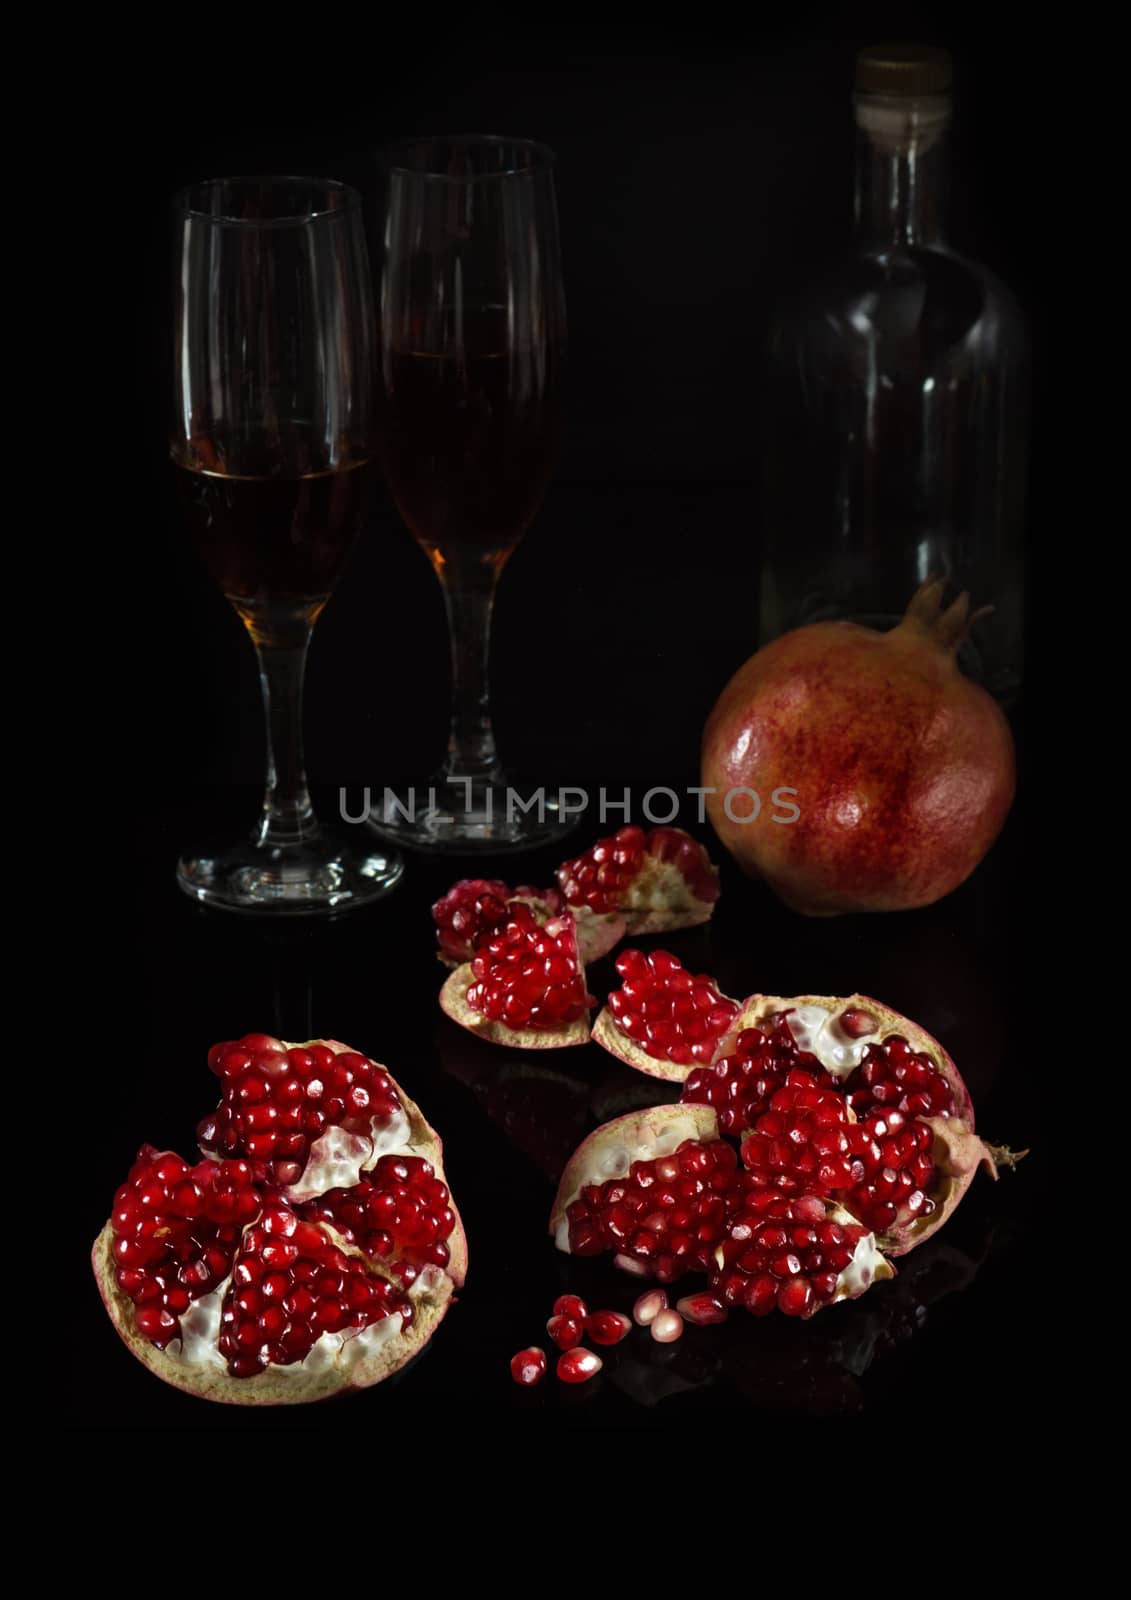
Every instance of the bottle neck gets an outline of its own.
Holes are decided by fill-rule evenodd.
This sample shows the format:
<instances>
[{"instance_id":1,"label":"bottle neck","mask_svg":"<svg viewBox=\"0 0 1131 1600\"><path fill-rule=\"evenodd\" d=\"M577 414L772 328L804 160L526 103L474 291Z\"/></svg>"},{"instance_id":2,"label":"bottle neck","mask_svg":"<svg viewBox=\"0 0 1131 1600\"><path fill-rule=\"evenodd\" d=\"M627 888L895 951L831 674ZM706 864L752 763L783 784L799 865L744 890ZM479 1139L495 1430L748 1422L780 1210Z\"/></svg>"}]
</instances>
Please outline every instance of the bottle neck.
<instances>
[{"instance_id":1,"label":"bottle neck","mask_svg":"<svg viewBox=\"0 0 1131 1600\"><path fill-rule=\"evenodd\" d=\"M856 99L857 143L856 190L856 228L858 240L871 248L936 245L942 241L947 164L947 130L951 105L946 97L914 100L858 95Z\"/></svg>"}]
</instances>

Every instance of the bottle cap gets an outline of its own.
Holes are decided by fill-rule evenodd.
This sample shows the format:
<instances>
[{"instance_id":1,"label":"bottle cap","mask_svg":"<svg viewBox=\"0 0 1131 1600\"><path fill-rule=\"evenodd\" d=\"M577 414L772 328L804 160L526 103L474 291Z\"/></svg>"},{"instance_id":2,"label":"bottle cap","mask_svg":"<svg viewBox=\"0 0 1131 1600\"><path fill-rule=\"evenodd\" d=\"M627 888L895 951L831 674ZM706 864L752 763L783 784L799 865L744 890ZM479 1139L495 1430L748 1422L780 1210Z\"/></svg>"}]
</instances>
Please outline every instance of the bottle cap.
<instances>
[{"instance_id":1,"label":"bottle cap","mask_svg":"<svg viewBox=\"0 0 1131 1600\"><path fill-rule=\"evenodd\" d=\"M950 53L944 49L928 46L895 44L869 47L860 51L856 59L856 92L862 94L914 99L947 94L951 88L952 68Z\"/></svg>"}]
</instances>

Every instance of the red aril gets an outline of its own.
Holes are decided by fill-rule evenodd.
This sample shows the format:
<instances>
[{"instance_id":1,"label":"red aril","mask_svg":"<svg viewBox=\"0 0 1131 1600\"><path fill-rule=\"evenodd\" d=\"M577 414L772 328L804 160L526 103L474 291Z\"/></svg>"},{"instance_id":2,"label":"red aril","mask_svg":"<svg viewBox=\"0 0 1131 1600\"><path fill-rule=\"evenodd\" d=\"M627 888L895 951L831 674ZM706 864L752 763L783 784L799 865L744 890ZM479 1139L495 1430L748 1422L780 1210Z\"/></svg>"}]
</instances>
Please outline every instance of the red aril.
<instances>
[{"instance_id":1,"label":"red aril","mask_svg":"<svg viewBox=\"0 0 1131 1600\"><path fill-rule=\"evenodd\" d=\"M1013 742L1007 720L990 696L957 668L956 651L969 627L967 596L942 610L943 582L928 582L916 593L900 625L885 633L842 621L803 626L763 647L733 676L711 713L702 740L702 777L710 820L724 845L747 872L762 878L793 909L809 915L902 909L930 904L957 887L975 868L997 836L1012 803L1015 782ZM748 807L727 801L740 788L771 796L781 786L792 794L800 814L792 823L749 817Z\"/></svg>"},{"instance_id":2,"label":"red aril","mask_svg":"<svg viewBox=\"0 0 1131 1600\"><path fill-rule=\"evenodd\" d=\"M544 1351L537 1347L529 1347L520 1351L511 1359L510 1366L511 1375L515 1382L522 1386L534 1386L544 1378L547 1368L547 1361Z\"/></svg>"},{"instance_id":3,"label":"red aril","mask_svg":"<svg viewBox=\"0 0 1131 1600\"><path fill-rule=\"evenodd\" d=\"M507 921L515 906L523 903L541 925L562 913L565 901L557 888L538 889L524 884L513 890L502 880L462 879L431 907L437 931L438 956L446 965L454 967L471 961L481 938ZM574 910L579 950L585 964L600 959L625 935L624 920L616 915L598 915L580 906Z\"/></svg>"},{"instance_id":4,"label":"red aril","mask_svg":"<svg viewBox=\"0 0 1131 1600\"><path fill-rule=\"evenodd\" d=\"M648 954L629 949L619 956L615 966L623 981L620 989L612 992L592 1031L595 1041L631 1065L653 1076L683 1078L693 1065L712 1061L739 1011L738 1003L722 995L711 977L689 973L675 956L661 949Z\"/></svg>"},{"instance_id":5,"label":"red aril","mask_svg":"<svg viewBox=\"0 0 1131 1600\"><path fill-rule=\"evenodd\" d=\"M728 1317L727 1306L716 1296L706 1291L684 1297L677 1301L676 1309L685 1321L697 1325L712 1325L724 1322Z\"/></svg>"},{"instance_id":6,"label":"red aril","mask_svg":"<svg viewBox=\"0 0 1131 1600\"><path fill-rule=\"evenodd\" d=\"M553 1315L568 1317L583 1324L589 1316L587 1305L581 1298L576 1295L567 1293L560 1296L555 1300L553 1307Z\"/></svg>"},{"instance_id":7,"label":"red aril","mask_svg":"<svg viewBox=\"0 0 1131 1600\"><path fill-rule=\"evenodd\" d=\"M843 1212L814 1195L791 1198L767 1188L751 1192L741 1210L729 1221L725 1236L718 1247L708 1282L718 1298L728 1305L741 1305L758 1317L776 1309L789 1316L808 1317L826 1305L864 1293L874 1282L893 1275L891 1267L877 1249L874 1236Z\"/></svg>"},{"instance_id":8,"label":"red aril","mask_svg":"<svg viewBox=\"0 0 1131 1600\"><path fill-rule=\"evenodd\" d=\"M556 1368L556 1374L562 1382L573 1384L587 1381L593 1377L602 1369L603 1363L600 1357L594 1352L579 1347L567 1351L559 1357Z\"/></svg>"},{"instance_id":9,"label":"red aril","mask_svg":"<svg viewBox=\"0 0 1131 1600\"><path fill-rule=\"evenodd\" d=\"M194 1164L144 1145L92 1250L96 1278L112 1322L129 1349L164 1381L203 1397L234 1404L291 1404L370 1386L405 1365L426 1344L466 1274L466 1239L443 1177L441 1143L414 1104L381 1066L331 1040L292 1046L264 1035L247 1035L239 1043L216 1046L209 1057L224 1083L223 1100L208 1130L217 1143L246 1155ZM340 1109L317 1097L323 1120L305 1128L306 1144L288 1155L296 1173L250 1141L261 1130L244 1115L251 1107L289 1104L287 1085L307 1085L314 1070L349 1103ZM347 1092L357 1085L369 1096L364 1106ZM257 1084L249 1096L238 1091L253 1076ZM349 1074L348 1084L334 1070L341 1064Z\"/></svg>"},{"instance_id":10,"label":"red aril","mask_svg":"<svg viewBox=\"0 0 1131 1600\"><path fill-rule=\"evenodd\" d=\"M585 1331L593 1343L602 1346L614 1345L622 1341L631 1330L632 1324L629 1318L621 1313L609 1310L592 1313L586 1320Z\"/></svg>"},{"instance_id":11,"label":"red aril","mask_svg":"<svg viewBox=\"0 0 1131 1600\"><path fill-rule=\"evenodd\" d=\"M554 1315L547 1321L546 1330L553 1343L561 1350L570 1350L580 1344L584 1333L584 1326L582 1322L571 1317L560 1315Z\"/></svg>"}]
</instances>

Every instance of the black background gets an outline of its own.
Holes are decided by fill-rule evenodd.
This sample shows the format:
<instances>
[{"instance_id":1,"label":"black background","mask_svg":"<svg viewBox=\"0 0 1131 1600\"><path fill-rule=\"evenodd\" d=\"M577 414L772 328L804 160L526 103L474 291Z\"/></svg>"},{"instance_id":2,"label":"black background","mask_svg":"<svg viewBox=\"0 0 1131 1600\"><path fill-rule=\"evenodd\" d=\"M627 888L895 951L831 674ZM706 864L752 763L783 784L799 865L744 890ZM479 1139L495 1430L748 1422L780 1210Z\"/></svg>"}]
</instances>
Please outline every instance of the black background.
<instances>
[{"instance_id":1,"label":"black background","mask_svg":"<svg viewBox=\"0 0 1131 1600\"><path fill-rule=\"evenodd\" d=\"M168 497L165 457L170 252L168 198L185 181L240 171L299 171L343 177L376 197L375 148L397 134L463 130L532 135L554 146L570 326L568 429L561 465L540 517L503 576L496 620L493 697L503 755L537 781L636 787L695 783L701 723L724 682L753 648L758 553L757 400L760 337L782 293L845 240L852 208L851 60L856 45L894 36L950 44L957 62L950 235L1009 281L1028 314L1036 352L1030 522L1033 656L1016 724L1022 755L1022 793L999 846L967 886L936 909L898 917L806 923L730 872L717 928L672 945L734 992L873 991L937 1030L968 1073L988 1135L1039 1147L1039 1072L1026 1019L1034 936L1032 772L1044 665L1044 556L1072 495L1067 462L1051 445L1061 424L1058 244L1047 224L1060 132L1045 112L1051 53L1039 40L955 34L938 7L860 8L851 34L799 19L793 31L694 27L514 29L350 27L276 60L262 39L192 40L149 74L103 65L94 78L100 147L88 188L101 272L97 343L99 456L130 467L96 478L98 513L115 527L98 685L113 713L103 731L120 912L109 957L111 1061L89 1092L80 1238L93 1237L141 1139L190 1151L191 1128L213 1099L206 1046L249 1029L343 1037L390 1065L442 1130L472 1238L473 1280L414 1377L351 1406L462 1405L544 1421L669 1423L731 1404L737 1391L780 1416L893 1409L947 1380L1007 1401L1028 1380L1015 1355L1043 1172L1040 1149L1018 1176L969 1200L953 1236L979 1268L974 1288L931 1309L926 1330L858 1375L809 1330L764 1361L781 1381L728 1377L652 1408L633 1405L608 1376L578 1395L520 1395L498 1377L515 1347L533 1341L566 1274L540 1235L550 1182L483 1112L500 1063L467 1056L435 1014L426 904L464 869L411 862L404 886L383 906L340 928L277 931L203 915L179 898L171 876L177 850L210 827L236 832L254 816L263 752L254 658L238 623L186 549ZM446 732L447 655L439 586L389 505L382 502L315 634L307 688L308 760L317 794L331 808L340 784L380 786L434 766ZM97 1357L77 1372L65 1419L91 1426L263 1424L165 1392L122 1352L85 1282L82 1313ZM565 1062L557 1110L518 1096L532 1117L606 1108L615 1085L592 1091L605 1064ZM836 1368L832 1400L814 1398L813 1363ZM104 173L121 172L126 201L106 215ZM749 1366L749 1328L728 1328L740 1373ZM689 1360L710 1366L717 1347L697 1336ZM546 879L553 857L524 861L521 876ZM340 1423L340 1408L314 1408L302 1424ZM599 1280L608 1303L623 1304L626 1285Z\"/></svg>"}]
</instances>

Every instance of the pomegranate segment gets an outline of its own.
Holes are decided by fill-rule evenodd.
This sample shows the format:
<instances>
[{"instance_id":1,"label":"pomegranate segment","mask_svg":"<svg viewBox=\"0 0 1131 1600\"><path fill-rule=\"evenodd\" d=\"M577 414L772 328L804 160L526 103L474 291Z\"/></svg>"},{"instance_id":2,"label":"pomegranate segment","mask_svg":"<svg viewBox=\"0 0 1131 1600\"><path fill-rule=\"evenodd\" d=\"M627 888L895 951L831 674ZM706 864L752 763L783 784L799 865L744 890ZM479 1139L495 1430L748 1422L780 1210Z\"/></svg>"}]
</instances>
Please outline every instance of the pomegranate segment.
<instances>
[{"instance_id":1,"label":"pomegranate segment","mask_svg":"<svg viewBox=\"0 0 1131 1600\"><path fill-rule=\"evenodd\" d=\"M207 1154L242 1157L255 1163L257 1175L267 1184L291 1188L295 1198L317 1193L336 1182L352 1182L380 1145L401 1143L408 1128L399 1097L387 1073L360 1054L323 1043L289 1047L266 1035L249 1035L240 1040L214 1046L208 1060L222 1080L221 1106L198 1126L198 1141Z\"/></svg>"},{"instance_id":2,"label":"pomegranate segment","mask_svg":"<svg viewBox=\"0 0 1131 1600\"><path fill-rule=\"evenodd\" d=\"M100 1291L115 1327L131 1351L162 1379L189 1392L229 1404L289 1404L369 1386L402 1367L429 1340L466 1272L466 1240L442 1172L440 1142L415 1106L381 1067L332 1040L292 1046L262 1034L214 1047L209 1060L225 1086L211 1132L220 1145L244 1149L246 1159L202 1160L195 1165L145 1145L114 1200L113 1213L91 1254ZM264 1128L246 1120L250 1110L299 1103L294 1087L324 1115L321 1124L307 1123L306 1166L296 1159L297 1174L250 1140ZM308 1193L315 1166L320 1180L337 1171L350 1181ZM367 1133L348 1131L354 1116L368 1119ZM306 1095L317 1074L325 1092Z\"/></svg>"},{"instance_id":3,"label":"pomegranate segment","mask_svg":"<svg viewBox=\"0 0 1131 1600\"><path fill-rule=\"evenodd\" d=\"M809 1317L826 1304L860 1295L874 1282L894 1275L891 1267L877 1250L874 1236L838 1209L813 1194L792 1198L768 1189L751 1191L744 1206L730 1221L709 1275L709 1285L727 1306L741 1305L757 1317L777 1309L788 1316Z\"/></svg>"},{"instance_id":4,"label":"pomegranate segment","mask_svg":"<svg viewBox=\"0 0 1131 1600\"><path fill-rule=\"evenodd\" d=\"M623 1061L652 1076L683 1079L696 1063L711 1063L739 1013L738 1003L723 996L710 976L690 974L676 957L662 949L648 953L628 949L616 960L623 987L612 992L593 1029L594 1040Z\"/></svg>"},{"instance_id":5,"label":"pomegranate segment","mask_svg":"<svg viewBox=\"0 0 1131 1600\"><path fill-rule=\"evenodd\" d=\"M473 961L454 970L441 990L441 1006L451 1019L492 1042L527 1048L552 1048L588 1042L588 1011L595 1003L587 991L578 949L574 917L568 913L551 918L543 927L527 905L512 905L506 921L480 938Z\"/></svg>"},{"instance_id":6,"label":"pomegranate segment","mask_svg":"<svg viewBox=\"0 0 1131 1600\"><path fill-rule=\"evenodd\" d=\"M135 1326L157 1349L163 1349L179 1334L179 1319L195 1301L215 1290L230 1274L243 1228L261 1213L262 1194L253 1184L251 1167L243 1161L202 1161L191 1167L180 1156L143 1145L126 1181L115 1194L110 1225L115 1286L136 1306Z\"/></svg>"},{"instance_id":7,"label":"pomegranate segment","mask_svg":"<svg viewBox=\"0 0 1131 1600\"><path fill-rule=\"evenodd\" d=\"M719 893L718 873L703 847L681 828L659 826L648 832L631 824L600 840L588 851L558 868L558 881L568 905L598 913L619 913L624 917L629 935L655 933L693 926L709 920Z\"/></svg>"},{"instance_id":8,"label":"pomegranate segment","mask_svg":"<svg viewBox=\"0 0 1131 1600\"><path fill-rule=\"evenodd\" d=\"M401 1282L412 1283L422 1267L446 1268L450 1260L449 1240L457 1223L447 1187L437 1176L431 1163L420 1156L383 1156L372 1171L351 1188L335 1189L297 1209L304 1218L330 1223L343 1240L358 1247L367 1258L390 1263Z\"/></svg>"},{"instance_id":9,"label":"pomegranate segment","mask_svg":"<svg viewBox=\"0 0 1131 1600\"><path fill-rule=\"evenodd\" d=\"M740 1203L750 1180L739 1168L735 1147L723 1140L703 1142L687 1138L672 1154L648 1161L633 1161L626 1176L584 1186L566 1208L569 1251L576 1255L595 1255L611 1250L647 1265L659 1282L669 1282L691 1270L705 1271L729 1216Z\"/></svg>"},{"instance_id":10,"label":"pomegranate segment","mask_svg":"<svg viewBox=\"0 0 1131 1600\"><path fill-rule=\"evenodd\" d=\"M280 1205L267 1208L260 1223L245 1231L229 1289L223 1301L218 1347L233 1378L246 1379L262 1373L268 1366L285 1367L304 1361L327 1335L325 1354L328 1359L344 1350L353 1359L376 1341L351 1342L356 1333L388 1318L397 1320L381 1330L380 1344L411 1324L414 1310L403 1289L369 1271L365 1262L336 1248L326 1230Z\"/></svg>"}]
</instances>

